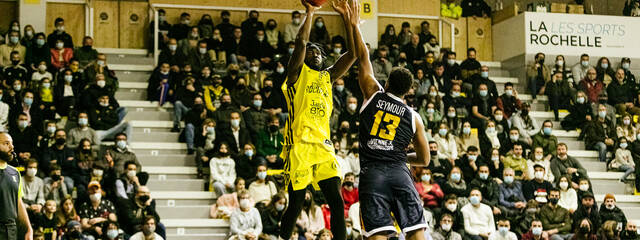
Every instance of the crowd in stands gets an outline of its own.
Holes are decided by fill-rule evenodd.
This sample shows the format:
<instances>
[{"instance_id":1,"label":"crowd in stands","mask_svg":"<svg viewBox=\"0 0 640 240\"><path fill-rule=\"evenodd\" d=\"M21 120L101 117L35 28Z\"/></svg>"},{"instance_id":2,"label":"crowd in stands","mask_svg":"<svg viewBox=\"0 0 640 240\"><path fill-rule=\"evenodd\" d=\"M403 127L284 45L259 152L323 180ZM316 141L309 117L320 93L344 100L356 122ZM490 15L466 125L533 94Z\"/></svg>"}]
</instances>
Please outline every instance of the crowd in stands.
<instances>
[{"instance_id":1,"label":"crowd in stands","mask_svg":"<svg viewBox=\"0 0 640 240\"><path fill-rule=\"evenodd\" d=\"M84 37L82 46L74 46L73 39L65 30L65 22L61 17L54 21L55 30L47 36L41 32L37 33L31 25L26 25L21 33L19 22L12 22L5 41L0 46L0 131L9 133L13 140L15 157L9 164L17 168L22 174L22 199L26 206L37 239L145 239L156 234L158 239L166 238L165 230L155 209L155 203L146 184L149 177L128 144L131 140L131 126L123 119L126 113L113 96L118 88L118 79L107 63L106 55L97 52L90 37Z\"/></svg>"},{"instance_id":2,"label":"crowd in stands","mask_svg":"<svg viewBox=\"0 0 640 240\"><path fill-rule=\"evenodd\" d=\"M458 53L442 48L425 20L417 34L406 21L397 33L395 25L388 25L371 57L376 78L384 86L392 67L405 67L414 73L414 84L404 100L420 114L426 130L431 158L430 166L411 168L433 239L640 239L634 223L627 220L612 194L595 200L590 179L580 160L570 155L568 144L557 141L553 124L560 124L565 131L580 129L580 137L589 149L597 150L599 159L612 170L624 171L623 182L636 171L635 162L640 159L640 131L637 127L639 85L630 70L630 59L624 58L618 65L603 57L592 67L587 54L576 65L566 63L560 54L549 64L541 52L527 69L527 88L535 98L545 94L556 121L539 122L533 114L534 106L520 100L518 92L512 83L503 84L503 95L491 77L490 68L479 63L474 47L466 50L466 59L460 63L455 60ZM61 235L66 239L128 239L140 239L156 234L164 239L165 233L146 184L148 176L127 143L131 140L131 125L122 120L126 113L114 97L119 80L108 67L106 55L94 51L91 37L85 37L82 47L74 47L71 37L64 30L64 20L56 19L56 30L47 37L27 25L21 35L18 22L14 22L6 44L0 46L0 65L3 69L0 107L1 127L13 136L18 156L12 164L24 170L24 195L34 227L44 234ZM148 80L147 100L157 103L159 111L165 111L169 102L174 106L172 131L178 132L198 167L198 177L208 180L203 189L217 193L217 202L211 206L210 217L230 219L230 237L236 239L278 239L279 221L288 201L283 189L282 129L288 115L281 89L296 33L302 21L300 12L292 12L290 22L280 23L270 18L264 24L258 11L251 11L248 18L240 24L230 22L230 11L221 11L221 23L215 24L207 13L193 26L190 13L182 13L178 24L167 23L165 11L159 10L161 53L155 69ZM358 110L362 103L362 95L357 83L357 70L354 66L342 79L336 79L332 90L334 105L330 124L336 153L343 175L342 193L345 204L348 240L361 239L358 195L359 153ZM309 187L293 239L331 239L329 211L321 193ZM310 40L320 44L326 53L324 66L330 66L346 49L345 38L329 33L322 17L314 19ZM560 112L568 109L569 115L561 119ZM278 24L286 24L283 33L276 28ZM472 15L485 16L491 11L483 11Z\"/></svg>"}]
</instances>

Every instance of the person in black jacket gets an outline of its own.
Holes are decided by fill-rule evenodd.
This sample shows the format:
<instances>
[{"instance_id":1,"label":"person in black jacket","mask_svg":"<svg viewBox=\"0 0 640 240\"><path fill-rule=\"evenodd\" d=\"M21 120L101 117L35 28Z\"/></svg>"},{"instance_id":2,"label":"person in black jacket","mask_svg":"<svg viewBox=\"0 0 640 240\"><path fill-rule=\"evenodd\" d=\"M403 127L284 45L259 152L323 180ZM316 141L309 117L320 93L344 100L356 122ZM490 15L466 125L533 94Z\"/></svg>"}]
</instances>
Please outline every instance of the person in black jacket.
<instances>
[{"instance_id":1,"label":"person in black jacket","mask_svg":"<svg viewBox=\"0 0 640 240\"><path fill-rule=\"evenodd\" d=\"M77 164L75 158L75 154L72 149L66 146L66 132L62 129L58 129L55 133L55 144L49 148L43 153L41 169L45 172L50 172L52 165L59 165L61 168L62 175L67 177L68 179L65 178L65 184L67 184L67 187L72 187L68 189L73 189L74 183L73 179L77 179L76 175L78 174Z\"/></svg>"},{"instance_id":2,"label":"person in black jacket","mask_svg":"<svg viewBox=\"0 0 640 240\"><path fill-rule=\"evenodd\" d=\"M195 150L195 139L196 129L202 129L203 122L208 118L213 118L213 113L209 111L204 107L202 99L203 98L197 97L194 101L193 107L187 113L183 120L185 123L185 128L183 131L185 141L187 145L188 154L193 154Z\"/></svg>"},{"instance_id":3,"label":"person in black jacket","mask_svg":"<svg viewBox=\"0 0 640 240\"><path fill-rule=\"evenodd\" d=\"M220 134L216 138L216 145L223 143L228 143L228 147L232 154L238 154L245 144L251 142L249 131L241 125L241 114L237 111L232 111L229 116L230 116L230 124L225 126L226 125L220 125Z\"/></svg>"},{"instance_id":4,"label":"person in black jacket","mask_svg":"<svg viewBox=\"0 0 640 240\"><path fill-rule=\"evenodd\" d=\"M627 223L627 219L624 213L616 204L616 200L613 194L606 194L604 198L604 203L600 205L599 213L602 223L607 222L605 221L611 220L615 221L625 227Z\"/></svg>"},{"instance_id":5,"label":"person in black jacket","mask_svg":"<svg viewBox=\"0 0 640 240\"><path fill-rule=\"evenodd\" d=\"M187 77L185 86L179 87L176 92L174 106L174 112L173 127L172 132L180 132L180 122L191 108L194 104L194 102L197 97L201 97L201 91L195 84L195 79L192 77Z\"/></svg>"},{"instance_id":6,"label":"person in black jacket","mask_svg":"<svg viewBox=\"0 0 640 240\"><path fill-rule=\"evenodd\" d=\"M33 44L29 48L28 46L26 50L25 65L29 68L36 69L39 62L46 61L47 66L51 66L51 59L50 54L51 54L49 46L46 42L46 37L44 33L37 33L34 38Z\"/></svg>"},{"instance_id":7,"label":"person in black jacket","mask_svg":"<svg viewBox=\"0 0 640 240\"><path fill-rule=\"evenodd\" d=\"M571 102L568 108L569 113L561 122L562 128L566 131L574 130L577 128L584 128L586 124L592 120L592 108L588 102L586 95L583 91L578 91L575 98ZM582 135L584 131L582 131L581 134Z\"/></svg>"},{"instance_id":8,"label":"person in black jacket","mask_svg":"<svg viewBox=\"0 0 640 240\"><path fill-rule=\"evenodd\" d=\"M120 219L124 224L122 224L124 232L131 235L142 230L141 229L145 222L145 218L149 216L155 218L156 222L156 233L166 239L166 230L163 224L160 223L160 217L156 211L156 204L155 200L151 198L149 188L146 186L140 186L137 191L134 199L121 199L118 205L118 215Z\"/></svg>"},{"instance_id":9,"label":"person in black jacket","mask_svg":"<svg viewBox=\"0 0 640 240\"><path fill-rule=\"evenodd\" d=\"M48 45L49 43L49 48L55 48L56 42L61 39L64 43L64 48L72 48L73 50L73 42L72 38L69 34L65 32L65 23L63 18L59 17L55 19L54 24L55 27L54 32L48 35L47 40Z\"/></svg>"},{"instance_id":10,"label":"person in black jacket","mask_svg":"<svg viewBox=\"0 0 640 240\"><path fill-rule=\"evenodd\" d=\"M460 233L462 236L464 233L464 218L462 212L459 210L463 207L458 205L458 203L456 194L447 194L444 199L442 203L442 207L436 211L435 218L437 224L444 214L446 214L453 216L453 224L450 230Z\"/></svg>"},{"instance_id":11,"label":"person in black jacket","mask_svg":"<svg viewBox=\"0 0 640 240\"><path fill-rule=\"evenodd\" d=\"M601 220L597 205L595 203L594 197L592 193L586 192L582 197L581 204L578 208L573 214L573 229L579 229L581 220L587 218L591 221L592 225L591 229L591 233L595 233L600 228Z\"/></svg>"},{"instance_id":12,"label":"person in black jacket","mask_svg":"<svg viewBox=\"0 0 640 240\"><path fill-rule=\"evenodd\" d=\"M478 86L478 90L475 94L475 96L473 99L473 105L471 108L471 126L474 128L478 128L479 131L484 131L487 123L490 119L492 113L496 108L496 100L497 96L493 96L489 95L489 90L487 84L482 83Z\"/></svg>"},{"instance_id":13,"label":"person in black jacket","mask_svg":"<svg viewBox=\"0 0 640 240\"><path fill-rule=\"evenodd\" d=\"M39 133L32 124L30 127L28 117L25 113L20 112L16 118L11 118L12 120L15 119L15 127L10 127L9 134L13 139L14 150L16 154L27 152L36 153L37 140L39 135Z\"/></svg>"},{"instance_id":14,"label":"person in black jacket","mask_svg":"<svg viewBox=\"0 0 640 240\"><path fill-rule=\"evenodd\" d=\"M634 100L637 96L635 86L634 87L635 82L626 81L625 70L620 68L615 73L615 77L612 82L608 85L607 89L608 99L608 103L616 108L616 114L623 115L628 112L633 115L637 115L640 114L640 109L634 105Z\"/></svg>"},{"instance_id":15,"label":"person in black jacket","mask_svg":"<svg viewBox=\"0 0 640 240\"><path fill-rule=\"evenodd\" d=\"M490 177L490 173L488 165L479 165L478 170L475 178L470 182L469 189L477 188L482 192L483 196L481 202L491 207L494 213L498 212L499 214L500 210L498 207L498 199L500 194L499 190L498 185L494 179Z\"/></svg>"},{"instance_id":16,"label":"person in black jacket","mask_svg":"<svg viewBox=\"0 0 640 240\"><path fill-rule=\"evenodd\" d=\"M118 108L112 104L108 95L103 95L98 98L99 105L93 108L89 113L89 120L90 124L96 131L99 140L109 139L115 137L115 135L124 131L129 138L129 141L131 141L132 132L132 128L130 124L126 121L120 121L118 113Z\"/></svg>"},{"instance_id":17,"label":"person in black jacket","mask_svg":"<svg viewBox=\"0 0 640 240\"><path fill-rule=\"evenodd\" d=\"M178 46L177 41L174 37L168 40L168 45L161 50L158 60L158 65L161 65L161 63L168 63L172 66L177 66L182 68L185 63L187 58L182 51L178 51Z\"/></svg>"},{"instance_id":18,"label":"person in black jacket","mask_svg":"<svg viewBox=\"0 0 640 240\"><path fill-rule=\"evenodd\" d=\"M280 228L279 223L283 212L287 204L287 199L283 193L279 192L273 196L271 200L267 206L260 211L263 229L261 233L269 235L273 238L277 238L279 236Z\"/></svg>"},{"instance_id":19,"label":"person in black jacket","mask_svg":"<svg viewBox=\"0 0 640 240\"><path fill-rule=\"evenodd\" d=\"M170 38L174 38L179 41L187 37L191 27L190 26L190 19L191 17L189 13L183 12L180 16L180 23L176 24L175 24L170 28L168 37L169 36Z\"/></svg>"}]
</instances>

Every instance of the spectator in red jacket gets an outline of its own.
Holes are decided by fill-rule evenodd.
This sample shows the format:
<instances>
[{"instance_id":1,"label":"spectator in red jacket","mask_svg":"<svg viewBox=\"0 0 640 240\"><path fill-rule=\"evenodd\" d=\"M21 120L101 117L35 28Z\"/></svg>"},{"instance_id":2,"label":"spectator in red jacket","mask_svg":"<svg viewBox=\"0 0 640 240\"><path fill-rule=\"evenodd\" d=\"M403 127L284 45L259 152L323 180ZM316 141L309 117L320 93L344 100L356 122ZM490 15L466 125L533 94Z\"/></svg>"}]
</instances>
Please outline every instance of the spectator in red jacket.
<instances>
[{"instance_id":1,"label":"spectator in red jacket","mask_svg":"<svg viewBox=\"0 0 640 240\"><path fill-rule=\"evenodd\" d=\"M424 206L431 209L439 207L442 200L444 196L443 192L439 185L433 181L432 175L430 170L425 168L421 172L420 177L420 181L415 183L415 186L417 191L424 202Z\"/></svg>"},{"instance_id":2,"label":"spectator in red jacket","mask_svg":"<svg viewBox=\"0 0 640 240\"><path fill-rule=\"evenodd\" d=\"M62 69L68 67L70 61L73 57L73 49L71 48L66 48L64 47L65 43L62 39L58 39L56 43L55 47L50 49L51 55L51 63L57 70Z\"/></svg>"},{"instance_id":3,"label":"spectator in red jacket","mask_svg":"<svg viewBox=\"0 0 640 240\"><path fill-rule=\"evenodd\" d=\"M590 103L597 103L599 94L601 93L604 88L604 86L601 80L597 78L597 71L593 68L587 69L587 76L579 82L579 89L585 92L587 96Z\"/></svg>"},{"instance_id":4,"label":"spectator in red jacket","mask_svg":"<svg viewBox=\"0 0 640 240\"><path fill-rule=\"evenodd\" d=\"M342 188L341 191L342 196L344 200L344 206L345 216L348 215L348 212L351 205L357 202L359 202L359 193L358 189L355 185L355 174L351 172L349 172L345 174L345 175Z\"/></svg>"}]
</instances>

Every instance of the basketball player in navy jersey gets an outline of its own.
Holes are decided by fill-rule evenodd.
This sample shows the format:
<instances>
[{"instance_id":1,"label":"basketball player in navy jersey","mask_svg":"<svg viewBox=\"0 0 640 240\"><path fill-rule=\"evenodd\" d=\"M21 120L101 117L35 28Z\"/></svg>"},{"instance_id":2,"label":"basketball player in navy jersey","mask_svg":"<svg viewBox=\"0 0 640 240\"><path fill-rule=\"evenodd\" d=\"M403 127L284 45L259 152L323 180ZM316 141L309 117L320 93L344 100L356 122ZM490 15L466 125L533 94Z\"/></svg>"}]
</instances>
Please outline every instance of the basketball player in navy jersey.
<instances>
[{"instance_id":1,"label":"basketball player in navy jersey","mask_svg":"<svg viewBox=\"0 0 640 240\"><path fill-rule=\"evenodd\" d=\"M359 84L364 97L364 101L360 111L359 137L360 141L360 163L361 167L359 189L363 235L368 239L386 239L396 231L393 219L395 219L408 240L425 240L424 230L427 226L424 220L422 202L415 187L407 164L407 148L412 142L416 153L409 157L412 163L428 166L430 158L423 124L418 114L404 103L403 98L410 88L413 81L412 75L407 69L401 68L393 69L384 88L380 86L374 76L368 50L364 43L359 27L359 17L354 17L352 21L356 53L359 60ZM353 0L351 8L359 8L358 0Z\"/></svg>"}]
</instances>

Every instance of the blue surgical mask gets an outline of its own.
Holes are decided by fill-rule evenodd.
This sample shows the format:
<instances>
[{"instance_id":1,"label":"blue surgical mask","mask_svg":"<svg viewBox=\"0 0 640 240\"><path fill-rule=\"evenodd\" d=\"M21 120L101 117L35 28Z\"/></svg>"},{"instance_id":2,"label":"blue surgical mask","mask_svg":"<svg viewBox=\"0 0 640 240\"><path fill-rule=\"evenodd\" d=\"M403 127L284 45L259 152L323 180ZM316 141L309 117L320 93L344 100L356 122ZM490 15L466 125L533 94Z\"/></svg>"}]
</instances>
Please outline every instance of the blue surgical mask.
<instances>
[{"instance_id":1,"label":"blue surgical mask","mask_svg":"<svg viewBox=\"0 0 640 240\"><path fill-rule=\"evenodd\" d=\"M620 148L625 149L627 149L625 148L629 145L626 143L621 143L620 146Z\"/></svg>"},{"instance_id":2,"label":"blue surgical mask","mask_svg":"<svg viewBox=\"0 0 640 240\"><path fill-rule=\"evenodd\" d=\"M447 129L441 129L440 128L439 133L441 136L445 136L447 133Z\"/></svg>"},{"instance_id":3,"label":"blue surgical mask","mask_svg":"<svg viewBox=\"0 0 640 240\"><path fill-rule=\"evenodd\" d=\"M262 100L253 100L253 105L258 108L260 108L262 105Z\"/></svg>"},{"instance_id":4,"label":"blue surgical mask","mask_svg":"<svg viewBox=\"0 0 640 240\"><path fill-rule=\"evenodd\" d=\"M533 229L532 227L532 231L531 229L533 235L540 236L542 233L543 232L542 227L534 227Z\"/></svg>"},{"instance_id":5,"label":"blue surgical mask","mask_svg":"<svg viewBox=\"0 0 640 240\"><path fill-rule=\"evenodd\" d=\"M452 96L455 97L459 97L460 96L460 92L452 92Z\"/></svg>"},{"instance_id":6,"label":"blue surgical mask","mask_svg":"<svg viewBox=\"0 0 640 240\"><path fill-rule=\"evenodd\" d=\"M431 179L431 175L427 174L425 174L421 176L421 180L424 182L429 182Z\"/></svg>"},{"instance_id":7,"label":"blue surgical mask","mask_svg":"<svg viewBox=\"0 0 640 240\"><path fill-rule=\"evenodd\" d=\"M230 122L232 127L236 128L239 127L240 123L240 120L238 119L232 119Z\"/></svg>"},{"instance_id":8,"label":"blue surgical mask","mask_svg":"<svg viewBox=\"0 0 640 240\"><path fill-rule=\"evenodd\" d=\"M489 174L487 173L479 173L479 175L480 179L485 180L487 180L489 176Z\"/></svg>"},{"instance_id":9,"label":"blue surgical mask","mask_svg":"<svg viewBox=\"0 0 640 240\"><path fill-rule=\"evenodd\" d=\"M247 150L245 151L245 155L249 157L252 157L254 153L252 149Z\"/></svg>"},{"instance_id":10,"label":"blue surgical mask","mask_svg":"<svg viewBox=\"0 0 640 240\"><path fill-rule=\"evenodd\" d=\"M477 160L477 155L467 155L468 159L473 161Z\"/></svg>"},{"instance_id":11,"label":"blue surgical mask","mask_svg":"<svg viewBox=\"0 0 640 240\"><path fill-rule=\"evenodd\" d=\"M336 85L336 90L340 92L342 92L344 89L344 85Z\"/></svg>"},{"instance_id":12,"label":"blue surgical mask","mask_svg":"<svg viewBox=\"0 0 640 240\"><path fill-rule=\"evenodd\" d=\"M43 39L36 39L36 44L41 47L42 46L45 44L45 40Z\"/></svg>"},{"instance_id":13,"label":"blue surgical mask","mask_svg":"<svg viewBox=\"0 0 640 240\"><path fill-rule=\"evenodd\" d=\"M509 184L513 183L514 179L514 177L512 176L505 176L503 180L504 180L504 183Z\"/></svg>"},{"instance_id":14,"label":"blue surgical mask","mask_svg":"<svg viewBox=\"0 0 640 240\"><path fill-rule=\"evenodd\" d=\"M479 95L483 97L487 96L488 92L488 90L480 90L479 93Z\"/></svg>"},{"instance_id":15,"label":"blue surgical mask","mask_svg":"<svg viewBox=\"0 0 640 240\"><path fill-rule=\"evenodd\" d=\"M509 232L509 228L507 227L498 227L498 230L500 234L504 236L505 235Z\"/></svg>"},{"instance_id":16,"label":"blue surgical mask","mask_svg":"<svg viewBox=\"0 0 640 240\"><path fill-rule=\"evenodd\" d=\"M598 114L599 117L604 118L606 117L607 113L606 111L599 111Z\"/></svg>"},{"instance_id":17,"label":"blue surgical mask","mask_svg":"<svg viewBox=\"0 0 640 240\"><path fill-rule=\"evenodd\" d=\"M33 99L31 98L24 98L24 102L27 106L31 106L33 102Z\"/></svg>"},{"instance_id":18,"label":"blue surgical mask","mask_svg":"<svg viewBox=\"0 0 640 240\"><path fill-rule=\"evenodd\" d=\"M47 131L49 134L53 134L56 130L56 127L54 126L49 126L51 127L47 127Z\"/></svg>"},{"instance_id":19,"label":"blue surgical mask","mask_svg":"<svg viewBox=\"0 0 640 240\"><path fill-rule=\"evenodd\" d=\"M626 62L624 63L622 63L622 68L626 70L628 70L630 67L630 63Z\"/></svg>"},{"instance_id":20,"label":"blue surgical mask","mask_svg":"<svg viewBox=\"0 0 640 240\"><path fill-rule=\"evenodd\" d=\"M552 131L552 129L548 127L544 127L543 130L544 134L547 135L551 135Z\"/></svg>"},{"instance_id":21,"label":"blue surgical mask","mask_svg":"<svg viewBox=\"0 0 640 240\"><path fill-rule=\"evenodd\" d=\"M589 61L581 61L581 65L586 68L587 67L589 66Z\"/></svg>"},{"instance_id":22,"label":"blue surgical mask","mask_svg":"<svg viewBox=\"0 0 640 240\"><path fill-rule=\"evenodd\" d=\"M455 183L456 182L460 181L461 177L460 173L452 173L451 176L451 181L452 179Z\"/></svg>"},{"instance_id":23,"label":"blue surgical mask","mask_svg":"<svg viewBox=\"0 0 640 240\"><path fill-rule=\"evenodd\" d=\"M259 179L264 180L266 178L267 174L267 172L265 171L261 172L258 172L257 175Z\"/></svg>"},{"instance_id":24,"label":"blue surgical mask","mask_svg":"<svg viewBox=\"0 0 640 240\"><path fill-rule=\"evenodd\" d=\"M505 94L508 96L512 96L513 92L513 90L509 89L507 90L505 90Z\"/></svg>"},{"instance_id":25,"label":"blue surgical mask","mask_svg":"<svg viewBox=\"0 0 640 240\"><path fill-rule=\"evenodd\" d=\"M427 111L428 114L432 114L436 111L432 108L428 108Z\"/></svg>"},{"instance_id":26,"label":"blue surgical mask","mask_svg":"<svg viewBox=\"0 0 640 240\"><path fill-rule=\"evenodd\" d=\"M86 126L88 123L88 119L86 118L79 118L78 121L79 125Z\"/></svg>"},{"instance_id":27,"label":"blue surgical mask","mask_svg":"<svg viewBox=\"0 0 640 240\"><path fill-rule=\"evenodd\" d=\"M207 127L206 129L209 134L211 134L215 133L215 128L213 127Z\"/></svg>"},{"instance_id":28,"label":"blue surgical mask","mask_svg":"<svg viewBox=\"0 0 640 240\"><path fill-rule=\"evenodd\" d=\"M324 24L323 22L316 22L315 26L316 24L316 27L321 28L325 25Z\"/></svg>"},{"instance_id":29,"label":"blue surgical mask","mask_svg":"<svg viewBox=\"0 0 640 240\"><path fill-rule=\"evenodd\" d=\"M19 123L18 123L20 128L25 129L28 125L28 121L19 121Z\"/></svg>"},{"instance_id":30,"label":"blue surgical mask","mask_svg":"<svg viewBox=\"0 0 640 240\"><path fill-rule=\"evenodd\" d=\"M609 64L608 66L608 63L603 63L602 62L601 67L605 69L608 68Z\"/></svg>"},{"instance_id":31,"label":"blue surgical mask","mask_svg":"<svg viewBox=\"0 0 640 240\"><path fill-rule=\"evenodd\" d=\"M467 135L471 133L471 128L467 127L464 127L463 130L463 134Z\"/></svg>"},{"instance_id":32,"label":"blue surgical mask","mask_svg":"<svg viewBox=\"0 0 640 240\"><path fill-rule=\"evenodd\" d=\"M123 140L118 141L116 143L118 148L124 150L126 148L127 144L127 142Z\"/></svg>"},{"instance_id":33,"label":"blue surgical mask","mask_svg":"<svg viewBox=\"0 0 640 240\"><path fill-rule=\"evenodd\" d=\"M117 229L111 229L107 231L107 237L110 239L115 239L119 234Z\"/></svg>"},{"instance_id":34,"label":"blue surgical mask","mask_svg":"<svg viewBox=\"0 0 640 240\"><path fill-rule=\"evenodd\" d=\"M71 75L66 75L65 74L64 79L66 82L71 83L73 80L73 76Z\"/></svg>"},{"instance_id":35,"label":"blue surgical mask","mask_svg":"<svg viewBox=\"0 0 640 240\"><path fill-rule=\"evenodd\" d=\"M473 196L469 197L469 200L472 205L476 205L480 203L480 198L477 196Z\"/></svg>"},{"instance_id":36,"label":"blue surgical mask","mask_svg":"<svg viewBox=\"0 0 640 240\"><path fill-rule=\"evenodd\" d=\"M585 98L583 97L578 97L577 99L577 103L582 104L585 102Z\"/></svg>"},{"instance_id":37,"label":"blue surgical mask","mask_svg":"<svg viewBox=\"0 0 640 240\"><path fill-rule=\"evenodd\" d=\"M482 78L488 78L489 74L488 72L481 72L480 74Z\"/></svg>"},{"instance_id":38,"label":"blue surgical mask","mask_svg":"<svg viewBox=\"0 0 640 240\"><path fill-rule=\"evenodd\" d=\"M13 36L10 37L10 42L13 44L17 44L19 40L19 37Z\"/></svg>"}]
</instances>

